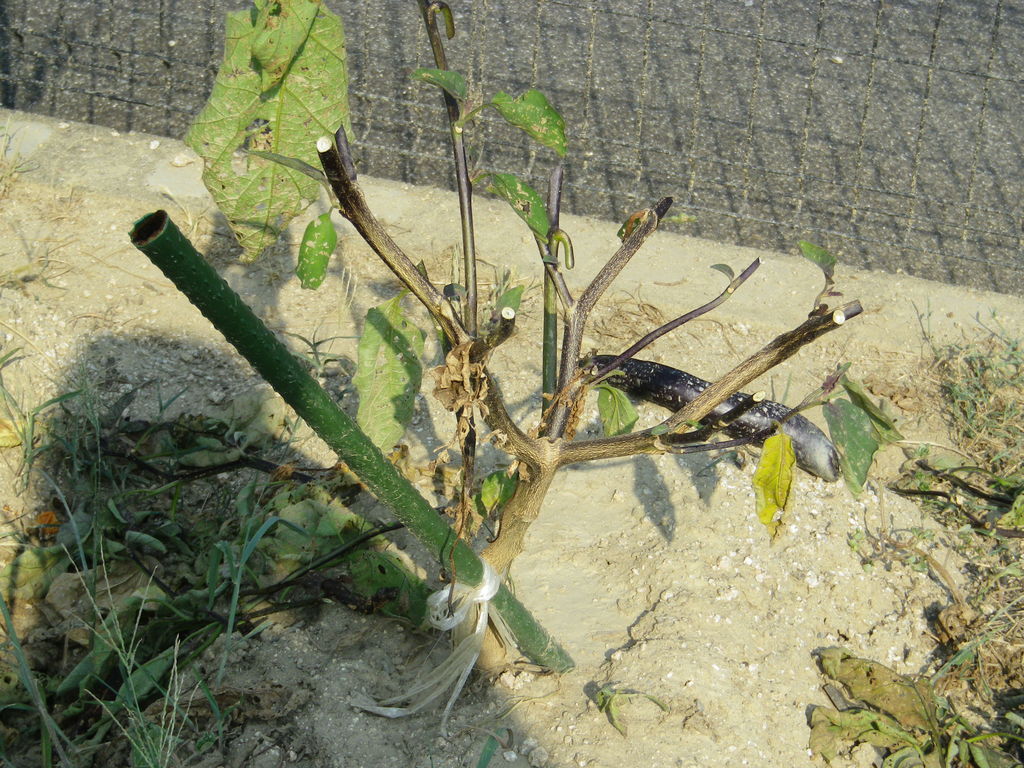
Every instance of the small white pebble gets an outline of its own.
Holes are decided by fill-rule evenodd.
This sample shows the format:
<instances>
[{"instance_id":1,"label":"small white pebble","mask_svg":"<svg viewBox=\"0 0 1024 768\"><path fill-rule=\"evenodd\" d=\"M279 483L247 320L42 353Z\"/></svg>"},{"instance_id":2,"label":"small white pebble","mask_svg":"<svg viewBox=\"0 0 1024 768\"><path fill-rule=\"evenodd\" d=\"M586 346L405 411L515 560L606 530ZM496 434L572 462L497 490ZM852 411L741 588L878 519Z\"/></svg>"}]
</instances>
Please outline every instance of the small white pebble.
<instances>
[{"instance_id":1,"label":"small white pebble","mask_svg":"<svg viewBox=\"0 0 1024 768\"><path fill-rule=\"evenodd\" d=\"M160 140L155 139L150 141L149 145L149 149L152 150L156 150L160 145Z\"/></svg>"}]
</instances>

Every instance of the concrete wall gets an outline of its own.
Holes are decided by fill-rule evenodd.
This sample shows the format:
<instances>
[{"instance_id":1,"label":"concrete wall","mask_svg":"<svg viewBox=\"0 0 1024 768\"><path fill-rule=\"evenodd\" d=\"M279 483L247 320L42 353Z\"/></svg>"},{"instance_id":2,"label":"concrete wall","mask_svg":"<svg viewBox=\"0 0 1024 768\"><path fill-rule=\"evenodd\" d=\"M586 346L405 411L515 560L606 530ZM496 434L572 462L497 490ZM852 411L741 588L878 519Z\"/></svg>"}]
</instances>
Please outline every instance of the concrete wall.
<instances>
[{"instance_id":1,"label":"concrete wall","mask_svg":"<svg viewBox=\"0 0 1024 768\"><path fill-rule=\"evenodd\" d=\"M698 218L686 231L716 240L792 251L801 237L826 245L851 264L1010 292L1024 289L1022 244L1024 156L1024 6L1002 0L788 0L530 0L522 2L452 0L458 34L449 47L450 61L486 93L538 87L562 110L570 129L567 210L618 219L666 194L676 198L676 208ZM45 5L29 0L8 0L0 6L0 96L5 106L132 130L180 136L206 97L221 55L222 15L243 5L212 0L62 0ZM327 0L346 22L358 159L363 173L422 183L451 184L445 133L436 92L408 81L409 70L431 63L416 4L411 0ZM495 124L475 135L483 167L523 172L542 187L554 156Z\"/></svg>"}]
</instances>

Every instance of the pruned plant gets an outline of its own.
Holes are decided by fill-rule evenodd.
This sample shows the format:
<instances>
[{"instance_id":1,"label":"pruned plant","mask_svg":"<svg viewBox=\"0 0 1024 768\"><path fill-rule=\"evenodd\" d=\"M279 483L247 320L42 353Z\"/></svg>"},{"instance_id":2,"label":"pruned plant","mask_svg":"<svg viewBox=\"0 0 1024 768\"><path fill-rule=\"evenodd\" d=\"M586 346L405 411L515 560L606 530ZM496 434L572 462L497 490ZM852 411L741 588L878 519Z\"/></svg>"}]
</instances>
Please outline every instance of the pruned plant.
<instances>
[{"instance_id":1,"label":"pruned plant","mask_svg":"<svg viewBox=\"0 0 1024 768\"><path fill-rule=\"evenodd\" d=\"M398 297L368 316L356 381L363 408L374 409L374 417L349 418L214 272L161 211L139 220L132 232L132 241L170 277L366 484L434 554L452 584L446 605L434 606L442 615L456 607L456 585L478 584L487 570L476 557L473 533L481 516L492 516L497 535L482 548L481 557L500 578L506 577L558 471L571 465L642 454L679 453L765 443L759 475L759 515L773 531L786 504L794 464L831 481L839 477L839 457L829 439L796 411L822 402L840 382L840 370L794 410L740 390L815 340L862 313L860 302L838 303L832 280L834 260L821 249L804 243L804 253L821 267L826 280L805 321L773 339L714 383L636 358L658 338L710 312L732 297L761 265L758 258L729 280L722 293L656 328L615 354L595 355L582 347L588 324L611 283L664 222L673 202L668 196L633 214L619 232L621 244L580 293L571 292L563 269L584 259L560 225L566 133L563 118L540 91L482 97L448 64L443 40L456 34L451 10L445 2L418 0L435 66L417 69L411 76L438 89L447 118L460 206L462 272L457 283L435 282L395 241L366 201L352 155L343 73L324 85L304 57L323 52L317 29L336 30L325 8L312 0L257 0L253 12L235 15L221 78L245 84L243 103L211 101L190 136L194 146L222 169L243 166L260 191L288 185L306 198L311 180L327 190L333 205L429 315L438 332L444 359L432 370L432 393L453 416L452 448L461 456L457 490L443 520L384 457L408 423L408 396L419 387L416 365L391 372L390 390L375 398L374 388L385 386L371 371L395 367L395 358L380 359L382 338L404 365L418 356L423 334L407 325ZM515 290L481 301L473 208L475 189L483 187L509 204L533 234L543 281L542 408L528 424L512 418L491 366L494 351L515 332L520 295ZM471 170L465 146L476 122L492 112L557 155L544 196L514 174ZM502 587L490 599L520 650L535 661L562 670L572 664ZM317 287L326 273L334 243L328 217L311 223L299 252L299 276L304 286ZM312 81L335 92L316 96L319 109L302 121L270 121L263 113L267 100L300 94ZM624 392L668 406L673 413L654 427L633 432ZM601 388L607 433L597 438L577 437L588 391ZM509 457L510 467L503 477L490 474L481 487L476 459L482 433ZM236 212L248 259L254 243L270 242L253 229L261 216L276 233L283 220L265 215L270 202L257 202L259 216ZM229 125L229 137L214 136L212 114ZM491 665L501 659L500 644L492 643ZM729 439L709 442L720 431ZM870 417L859 428L873 430ZM336 50L331 66L344 57Z\"/></svg>"}]
</instances>

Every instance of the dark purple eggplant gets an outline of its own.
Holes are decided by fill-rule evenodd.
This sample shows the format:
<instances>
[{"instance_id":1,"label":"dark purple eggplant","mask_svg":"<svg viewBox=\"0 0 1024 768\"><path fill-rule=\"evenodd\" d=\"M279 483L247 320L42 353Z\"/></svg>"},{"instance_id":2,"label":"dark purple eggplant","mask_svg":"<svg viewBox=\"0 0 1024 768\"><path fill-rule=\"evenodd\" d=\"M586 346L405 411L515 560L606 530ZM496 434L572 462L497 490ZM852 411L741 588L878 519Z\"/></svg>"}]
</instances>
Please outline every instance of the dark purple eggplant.
<instances>
[{"instance_id":1,"label":"dark purple eggplant","mask_svg":"<svg viewBox=\"0 0 1024 768\"><path fill-rule=\"evenodd\" d=\"M672 367L649 361L630 359L622 362L615 373L603 380L636 398L676 411L693 400L710 385L707 381ZM827 481L836 481L839 476L839 456L833 444L820 429L804 417L796 413L782 423L783 430L792 440L797 465L806 471ZM773 425L787 416L792 410L777 402L764 400L749 407L723 428L723 432L733 438L744 438L759 434L758 444L773 433ZM718 406L702 423L709 424L722 418L735 409L749 405L749 395L736 393ZM611 362L614 358L609 355L599 355L592 358L592 364L599 368Z\"/></svg>"}]
</instances>

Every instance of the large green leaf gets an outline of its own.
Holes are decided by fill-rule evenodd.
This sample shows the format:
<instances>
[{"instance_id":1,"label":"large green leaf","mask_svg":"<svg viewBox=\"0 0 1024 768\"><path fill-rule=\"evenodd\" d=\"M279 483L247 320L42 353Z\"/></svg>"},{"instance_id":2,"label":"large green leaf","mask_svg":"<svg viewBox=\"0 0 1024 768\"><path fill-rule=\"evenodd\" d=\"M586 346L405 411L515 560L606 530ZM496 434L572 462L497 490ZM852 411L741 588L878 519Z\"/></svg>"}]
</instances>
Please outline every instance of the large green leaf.
<instances>
[{"instance_id":1,"label":"large green leaf","mask_svg":"<svg viewBox=\"0 0 1024 768\"><path fill-rule=\"evenodd\" d=\"M610 436L630 433L638 418L638 414L627 396L622 390L607 384L599 384L596 388L598 392L598 410L603 429L605 435Z\"/></svg>"},{"instance_id":2,"label":"large green leaf","mask_svg":"<svg viewBox=\"0 0 1024 768\"><path fill-rule=\"evenodd\" d=\"M780 517L788 502L793 476L795 457L791 438L786 434L781 432L766 439L764 443L761 456L753 477L753 482L756 500L756 509L759 520L764 524L770 535L774 537L780 524Z\"/></svg>"},{"instance_id":3,"label":"large green leaf","mask_svg":"<svg viewBox=\"0 0 1024 768\"><path fill-rule=\"evenodd\" d=\"M840 452L840 465L846 484L854 494L859 494L863 488L867 478L867 474L879 445L875 428L869 415L850 401L845 399L837 399L825 404L824 412L832 440Z\"/></svg>"},{"instance_id":4,"label":"large green leaf","mask_svg":"<svg viewBox=\"0 0 1024 768\"><path fill-rule=\"evenodd\" d=\"M464 77L458 71L430 68L418 68L411 73L411 77L441 88L461 103L467 98L468 88Z\"/></svg>"},{"instance_id":5,"label":"large green leaf","mask_svg":"<svg viewBox=\"0 0 1024 768\"><path fill-rule=\"evenodd\" d=\"M543 241L547 241L550 228L550 223L544 200L537 191L528 184L512 174L490 173L488 191L499 196L507 202L513 209L528 225L537 237Z\"/></svg>"},{"instance_id":6,"label":"large green leaf","mask_svg":"<svg viewBox=\"0 0 1024 768\"><path fill-rule=\"evenodd\" d=\"M913 735L901 727L895 719L884 714L858 708L837 712L819 706L812 709L811 716L811 732L808 746L813 753L820 756L829 764L836 759L839 753L844 752L852 745L863 742L882 749L890 750L918 743Z\"/></svg>"},{"instance_id":7,"label":"large green leaf","mask_svg":"<svg viewBox=\"0 0 1024 768\"><path fill-rule=\"evenodd\" d=\"M903 675L876 661L857 657L841 648L832 647L817 652L823 672L829 677L842 684L851 697L894 718L905 729L917 728L927 732L937 721L936 698L929 683L926 679Z\"/></svg>"},{"instance_id":8,"label":"large green leaf","mask_svg":"<svg viewBox=\"0 0 1024 768\"><path fill-rule=\"evenodd\" d=\"M354 555L349 563L349 572L352 578L352 586L354 591L369 601L378 612L407 619L415 626L422 626L427 616L427 599L431 592L423 581L410 571L398 557L392 553L367 550L361 550Z\"/></svg>"},{"instance_id":9,"label":"large green leaf","mask_svg":"<svg viewBox=\"0 0 1024 768\"><path fill-rule=\"evenodd\" d=\"M544 94L534 89L530 89L515 99L501 91L493 97L491 104L509 123L523 130L540 143L556 151L559 156L564 156L567 148L564 120L558 112L548 101Z\"/></svg>"},{"instance_id":10,"label":"large green leaf","mask_svg":"<svg viewBox=\"0 0 1024 768\"><path fill-rule=\"evenodd\" d=\"M62 546L27 548L13 558L0 572L0 595L9 603L20 600L29 601L43 597L56 576L66 570L69 560Z\"/></svg>"},{"instance_id":11,"label":"large green leaf","mask_svg":"<svg viewBox=\"0 0 1024 768\"><path fill-rule=\"evenodd\" d=\"M205 159L204 182L244 248L243 260L252 261L279 237L287 223L319 195L320 185L304 173L258 156L235 157L240 148L269 152L319 166L314 142L322 135L333 134L341 124L350 132L344 36L340 19L316 0L257 0L252 9L227 14L225 56L209 100L186 135L186 142Z\"/></svg>"},{"instance_id":12,"label":"large green leaf","mask_svg":"<svg viewBox=\"0 0 1024 768\"><path fill-rule=\"evenodd\" d=\"M422 376L421 358L425 334L403 317L400 295L367 312L364 331L359 341L357 371L352 381L359 395L357 422L370 439L383 451L390 451L401 438L412 417L415 396L419 392Z\"/></svg>"},{"instance_id":13,"label":"large green leaf","mask_svg":"<svg viewBox=\"0 0 1024 768\"><path fill-rule=\"evenodd\" d=\"M869 417L876 432L877 437L880 443L884 444L898 441L903 439L902 434L898 431L892 418L881 409L869 396L861 384L845 375L840 380L852 403L865 412Z\"/></svg>"},{"instance_id":14,"label":"large green leaf","mask_svg":"<svg viewBox=\"0 0 1024 768\"><path fill-rule=\"evenodd\" d=\"M337 243L336 230L328 212L312 220L307 226L300 246L296 273L304 289L316 289L321 285L326 275L329 260Z\"/></svg>"}]
</instances>

